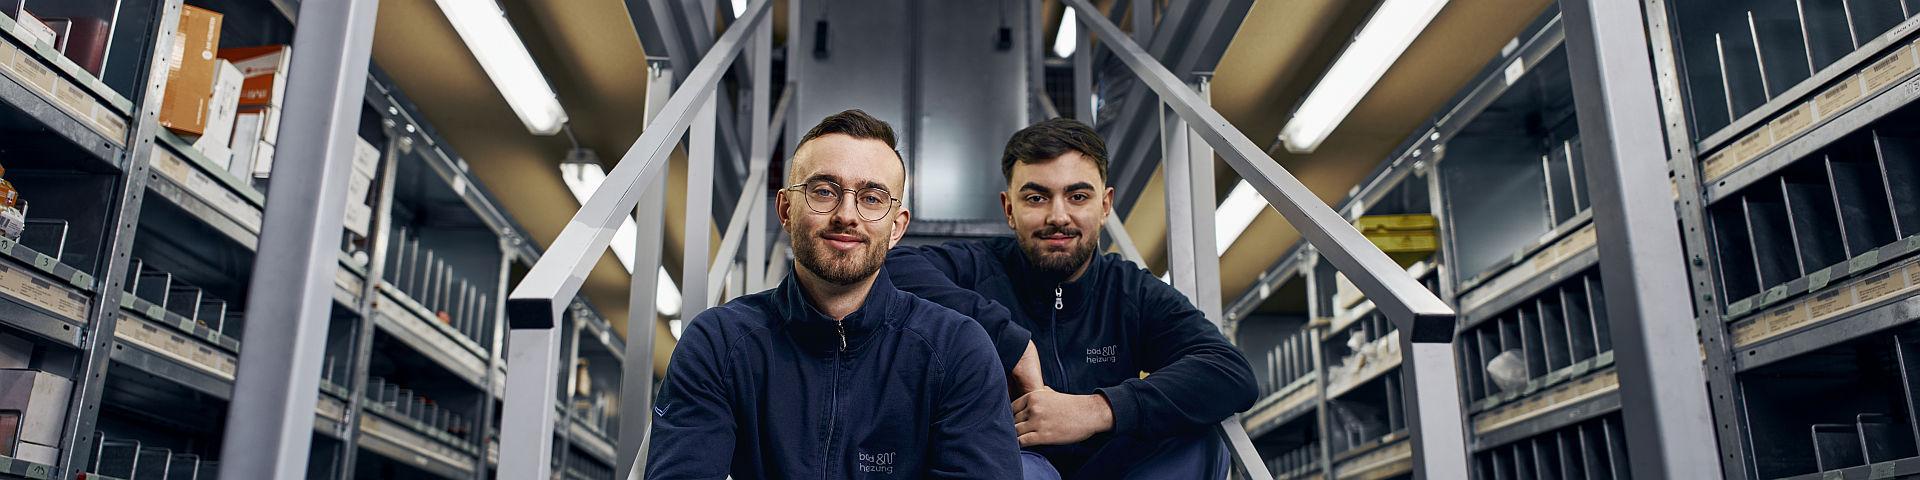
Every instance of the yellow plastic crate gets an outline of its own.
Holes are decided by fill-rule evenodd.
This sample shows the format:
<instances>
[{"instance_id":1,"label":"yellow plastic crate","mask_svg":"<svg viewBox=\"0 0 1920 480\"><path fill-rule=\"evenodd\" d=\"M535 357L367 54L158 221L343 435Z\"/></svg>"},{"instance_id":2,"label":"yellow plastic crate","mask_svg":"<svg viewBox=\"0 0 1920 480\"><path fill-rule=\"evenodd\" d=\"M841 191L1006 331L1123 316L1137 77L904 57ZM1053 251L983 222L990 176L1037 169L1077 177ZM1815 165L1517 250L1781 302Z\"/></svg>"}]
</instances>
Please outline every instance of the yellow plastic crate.
<instances>
[{"instance_id":1,"label":"yellow plastic crate","mask_svg":"<svg viewBox=\"0 0 1920 480\"><path fill-rule=\"evenodd\" d=\"M1413 232L1366 232L1366 236L1375 246L1388 253L1431 253L1437 249L1437 235L1431 231L1415 231Z\"/></svg>"},{"instance_id":2,"label":"yellow plastic crate","mask_svg":"<svg viewBox=\"0 0 1920 480\"><path fill-rule=\"evenodd\" d=\"M1430 231L1437 229L1437 221L1434 216L1427 214L1400 214L1396 215L1379 215L1361 216L1355 224L1357 229L1364 233L1385 232Z\"/></svg>"}]
</instances>

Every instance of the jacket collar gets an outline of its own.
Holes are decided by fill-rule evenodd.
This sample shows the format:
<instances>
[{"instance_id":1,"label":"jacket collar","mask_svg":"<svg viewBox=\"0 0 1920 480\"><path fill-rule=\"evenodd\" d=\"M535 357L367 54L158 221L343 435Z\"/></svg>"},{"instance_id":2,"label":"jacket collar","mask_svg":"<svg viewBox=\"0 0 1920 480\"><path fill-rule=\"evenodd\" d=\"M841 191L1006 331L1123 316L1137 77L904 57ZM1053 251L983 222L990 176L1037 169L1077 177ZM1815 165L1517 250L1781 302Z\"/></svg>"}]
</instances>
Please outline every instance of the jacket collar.
<instances>
[{"instance_id":1,"label":"jacket collar","mask_svg":"<svg viewBox=\"0 0 1920 480\"><path fill-rule=\"evenodd\" d=\"M995 241L994 247L1015 289L1015 294L1028 312L1044 312L1055 309L1056 289L1058 289L1058 317L1073 318L1086 309L1091 302L1104 269L1111 260L1106 254L1097 253L1088 260L1090 264L1079 278L1068 283L1065 276L1040 272L1030 262L1016 240L1012 238L1002 238Z\"/></svg>"},{"instance_id":2,"label":"jacket collar","mask_svg":"<svg viewBox=\"0 0 1920 480\"><path fill-rule=\"evenodd\" d=\"M781 318L794 340L810 353L830 355L842 350L841 330L845 335L844 349L849 352L857 352L875 333L898 313L901 293L894 286L884 268L878 274L861 306L842 320L837 321L817 309L808 298L792 268L772 297Z\"/></svg>"}]
</instances>

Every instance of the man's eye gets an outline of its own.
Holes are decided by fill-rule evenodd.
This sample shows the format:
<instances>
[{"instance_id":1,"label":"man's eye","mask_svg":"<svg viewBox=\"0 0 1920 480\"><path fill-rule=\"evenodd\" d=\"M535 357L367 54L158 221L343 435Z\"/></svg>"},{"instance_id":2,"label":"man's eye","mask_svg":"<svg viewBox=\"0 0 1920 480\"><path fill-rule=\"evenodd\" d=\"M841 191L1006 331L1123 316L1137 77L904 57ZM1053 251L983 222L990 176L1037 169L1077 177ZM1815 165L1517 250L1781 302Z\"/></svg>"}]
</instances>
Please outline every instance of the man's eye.
<instances>
[{"instance_id":1,"label":"man's eye","mask_svg":"<svg viewBox=\"0 0 1920 480\"><path fill-rule=\"evenodd\" d=\"M1042 203L1045 201L1045 197L1038 195L1029 195L1025 198L1028 203L1035 203L1033 204Z\"/></svg>"},{"instance_id":2,"label":"man's eye","mask_svg":"<svg viewBox=\"0 0 1920 480\"><path fill-rule=\"evenodd\" d=\"M867 193L862 195L859 200L862 203L866 205L878 205L883 203L887 200L883 196L871 193Z\"/></svg>"},{"instance_id":3,"label":"man's eye","mask_svg":"<svg viewBox=\"0 0 1920 480\"><path fill-rule=\"evenodd\" d=\"M1070 200L1076 203L1083 202L1089 199L1090 197L1089 195L1082 193L1077 193L1070 196Z\"/></svg>"},{"instance_id":4,"label":"man's eye","mask_svg":"<svg viewBox=\"0 0 1920 480\"><path fill-rule=\"evenodd\" d=\"M831 198L837 194L831 188L822 188L815 188L810 191L811 195L821 198Z\"/></svg>"}]
</instances>

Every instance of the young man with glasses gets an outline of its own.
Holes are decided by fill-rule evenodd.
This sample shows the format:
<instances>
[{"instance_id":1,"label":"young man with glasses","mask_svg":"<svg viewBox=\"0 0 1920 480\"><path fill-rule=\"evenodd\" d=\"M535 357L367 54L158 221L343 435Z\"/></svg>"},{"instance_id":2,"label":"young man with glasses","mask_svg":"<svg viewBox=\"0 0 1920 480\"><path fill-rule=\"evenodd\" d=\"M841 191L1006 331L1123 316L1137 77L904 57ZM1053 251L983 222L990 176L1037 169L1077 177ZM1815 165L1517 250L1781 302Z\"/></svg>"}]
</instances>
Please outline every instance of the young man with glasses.
<instances>
[{"instance_id":1,"label":"young man with glasses","mask_svg":"<svg viewBox=\"0 0 1920 480\"><path fill-rule=\"evenodd\" d=\"M715 478L1011 478L1019 476L1019 451L1002 387L1006 384L990 340L978 324L952 310L897 290L881 271L887 250L903 237L910 215L900 204L907 182L891 126L856 109L827 117L801 139L790 164L787 187L779 191L775 203L796 260L790 274L776 289L743 297L698 314L682 333L655 404L647 479Z\"/></svg>"},{"instance_id":2,"label":"young man with glasses","mask_svg":"<svg viewBox=\"0 0 1920 480\"><path fill-rule=\"evenodd\" d=\"M1018 397L1012 404L1026 479L1089 478L1222 479L1229 467L1225 445L1214 434L1214 424L1251 406L1256 395L1252 371L1243 356L1183 295L1147 271L1115 255L1096 255L1100 229L1112 206L1114 189L1106 186L1107 153L1104 143L1092 129L1074 120L1058 119L1039 123L1013 134L1004 151L1000 166L1010 185L1000 198L1014 237L893 250L886 266L899 288L972 316L991 332Z\"/></svg>"}]
</instances>

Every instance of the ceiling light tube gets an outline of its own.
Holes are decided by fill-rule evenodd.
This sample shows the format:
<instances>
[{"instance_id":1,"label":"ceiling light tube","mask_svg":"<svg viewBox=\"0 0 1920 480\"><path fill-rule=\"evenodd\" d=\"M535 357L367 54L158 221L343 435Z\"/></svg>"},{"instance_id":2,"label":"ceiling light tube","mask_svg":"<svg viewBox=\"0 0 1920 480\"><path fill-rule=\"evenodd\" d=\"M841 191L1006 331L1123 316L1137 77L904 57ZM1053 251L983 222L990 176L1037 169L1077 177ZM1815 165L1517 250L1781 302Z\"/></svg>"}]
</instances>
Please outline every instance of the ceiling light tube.
<instances>
[{"instance_id":1,"label":"ceiling light tube","mask_svg":"<svg viewBox=\"0 0 1920 480\"><path fill-rule=\"evenodd\" d=\"M1384 0L1294 113L1280 134L1280 141L1293 153L1310 153L1317 149L1406 50L1446 4L1448 0Z\"/></svg>"},{"instance_id":2,"label":"ceiling light tube","mask_svg":"<svg viewBox=\"0 0 1920 480\"><path fill-rule=\"evenodd\" d=\"M1078 43L1078 24L1075 9L1067 7L1064 11L1061 21L1052 45L1052 50L1055 55L1061 58L1070 58L1076 50Z\"/></svg>"},{"instance_id":3,"label":"ceiling light tube","mask_svg":"<svg viewBox=\"0 0 1920 480\"><path fill-rule=\"evenodd\" d=\"M568 118L551 86L542 75L530 54L494 0L434 0L512 109L530 132L537 135L553 135Z\"/></svg>"},{"instance_id":4,"label":"ceiling light tube","mask_svg":"<svg viewBox=\"0 0 1920 480\"><path fill-rule=\"evenodd\" d=\"M1267 200L1261 195L1245 180L1241 180L1232 190L1216 211L1215 223L1216 229L1216 255L1222 255L1251 224L1261 211L1269 207Z\"/></svg>"}]
</instances>

